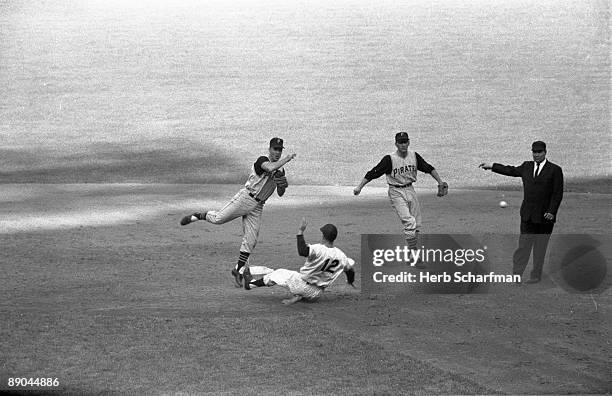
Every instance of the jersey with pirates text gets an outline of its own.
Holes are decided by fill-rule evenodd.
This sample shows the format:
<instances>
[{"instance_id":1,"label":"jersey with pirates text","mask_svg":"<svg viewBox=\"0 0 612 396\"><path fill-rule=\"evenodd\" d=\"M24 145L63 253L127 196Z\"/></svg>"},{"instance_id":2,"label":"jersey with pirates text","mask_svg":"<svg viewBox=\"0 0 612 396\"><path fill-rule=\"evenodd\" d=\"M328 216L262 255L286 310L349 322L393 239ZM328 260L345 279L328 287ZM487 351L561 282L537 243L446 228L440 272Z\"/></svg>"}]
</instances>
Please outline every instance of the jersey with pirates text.
<instances>
[{"instance_id":1,"label":"jersey with pirates text","mask_svg":"<svg viewBox=\"0 0 612 396\"><path fill-rule=\"evenodd\" d=\"M366 173L365 178L369 180L377 179L385 173L388 184L392 185L403 186L415 182L417 178L417 170L426 173L431 173L435 168L429 164L416 152L409 150L405 159L400 157L397 152L384 156L380 162L376 166Z\"/></svg>"},{"instance_id":2,"label":"jersey with pirates text","mask_svg":"<svg viewBox=\"0 0 612 396\"><path fill-rule=\"evenodd\" d=\"M390 153L391 163L391 171L386 176L388 184L402 186L411 184L417 180L417 163L416 154L414 151L408 150L406 157L402 158L397 152Z\"/></svg>"},{"instance_id":3,"label":"jersey with pirates text","mask_svg":"<svg viewBox=\"0 0 612 396\"><path fill-rule=\"evenodd\" d=\"M270 162L269 158L261 155L253 165L249 176L245 184L245 188L259 200L264 201L268 199L274 192L276 188L276 184L274 181L274 175L278 172L284 172L283 167L273 172L268 172L263 169L261 165L266 162Z\"/></svg>"},{"instance_id":4,"label":"jersey with pirates text","mask_svg":"<svg viewBox=\"0 0 612 396\"><path fill-rule=\"evenodd\" d=\"M322 244L309 245L309 254L304 265L300 268L300 272L304 281L325 288L335 281L344 271L353 267L355 263L354 260L348 257L339 249L335 247L330 248Z\"/></svg>"}]
</instances>

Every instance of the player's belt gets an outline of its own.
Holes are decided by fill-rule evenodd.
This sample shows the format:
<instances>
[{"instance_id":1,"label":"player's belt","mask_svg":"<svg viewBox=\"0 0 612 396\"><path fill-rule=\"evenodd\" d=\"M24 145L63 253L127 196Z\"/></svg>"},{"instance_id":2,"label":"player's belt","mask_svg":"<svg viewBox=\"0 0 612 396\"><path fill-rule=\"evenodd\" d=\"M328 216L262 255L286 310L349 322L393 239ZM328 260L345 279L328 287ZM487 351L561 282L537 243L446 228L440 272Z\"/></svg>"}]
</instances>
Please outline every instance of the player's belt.
<instances>
[{"instance_id":1,"label":"player's belt","mask_svg":"<svg viewBox=\"0 0 612 396\"><path fill-rule=\"evenodd\" d=\"M255 200L255 201L260 203L263 202L265 202L259 198L258 198L253 194L249 192L249 196Z\"/></svg>"},{"instance_id":2,"label":"player's belt","mask_svg":"<svg viewBox=\"0 0 612 396\"><path fill-rule=\"evenodd\" d=\"M388 186L400 188L404 188L412 186L412 183L408 183L410 184L400 185L387 184L390 185Z\"/></svg>"}]
</instances>

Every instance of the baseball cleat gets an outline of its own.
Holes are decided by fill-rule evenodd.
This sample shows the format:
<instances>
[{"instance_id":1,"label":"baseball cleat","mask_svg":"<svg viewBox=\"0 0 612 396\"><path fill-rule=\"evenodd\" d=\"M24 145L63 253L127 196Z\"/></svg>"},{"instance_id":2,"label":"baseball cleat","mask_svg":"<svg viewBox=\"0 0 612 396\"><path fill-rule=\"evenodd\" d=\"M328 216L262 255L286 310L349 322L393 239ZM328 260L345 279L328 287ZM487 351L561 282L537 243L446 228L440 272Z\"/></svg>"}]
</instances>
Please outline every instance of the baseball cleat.
<instances>
[{"instance_id":1,"label":"baseball cleat","mask_svg":"<svg viewBox=\"0 0 612 396\"><path fill-rule=\"evenodd\" d=\"M245 268L242 275L243 277L244 283L244 287L246 290L250 290L251 288L250 284L253 278L248 267L245 267Z\"/></svg>"},{"instance_id":2,"label":"baseball cleat","mask_svg":"<svg viewBox=\"0 0 612 396\"><path fill-rule=\"evenodd\" d=\"M243 282L243 275L239 273L240 272L236 269L232 269L231 272L232 275L235 282L235 285L240 288L243 287L242 280Z\"/></svg>"},{"instance_id":3,"label":"baseball cleat","mask_svg":"<svg viewBox=\"0 0 612 396\"><path fill-rule=\"evenodd\" d=\"M198 220L204 220L206 216L206 212L202 213L197 212L190 215L186 216L181 219L180 223L183 227L184 226Z\"/></svg>"}]
</instances>

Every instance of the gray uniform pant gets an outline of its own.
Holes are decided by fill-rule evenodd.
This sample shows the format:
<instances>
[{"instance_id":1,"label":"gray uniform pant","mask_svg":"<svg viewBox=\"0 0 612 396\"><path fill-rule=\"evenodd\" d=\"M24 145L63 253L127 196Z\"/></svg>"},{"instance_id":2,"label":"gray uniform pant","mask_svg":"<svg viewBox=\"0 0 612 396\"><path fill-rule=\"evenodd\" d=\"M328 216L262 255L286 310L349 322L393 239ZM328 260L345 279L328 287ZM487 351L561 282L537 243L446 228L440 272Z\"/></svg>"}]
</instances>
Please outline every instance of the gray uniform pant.
<instances>
[{"instance_id":1,"label":"gray uniform pant","mask_svg":"<svg viewBox=\"0 0 612 396\"><path fill-rule=\"evenodd\" d=\"M256 246L260 227L262 214L264 203L256 201L253 197L250 196L248 190L242 188L220 211L208 211L206 215L206 221L215 224L223 224L239 217L242 217L242 227L243 237L240 249L243 252L251 253Z\"/></svg>"},{"instance_id":2,"label":"gray uniform pant","mask_svg":"<svg viewBox=\"0 0 612 396\"><path fill-rule=\"evenodd\" d=\"M404 232L406 239L413 239L417 237L417 233L421 226L421 212L420 207L415 190L412 186L404 187L399 187L389 186L388 195L392 206L396 212L402 223Z\"/></svg>"}]
</instances>

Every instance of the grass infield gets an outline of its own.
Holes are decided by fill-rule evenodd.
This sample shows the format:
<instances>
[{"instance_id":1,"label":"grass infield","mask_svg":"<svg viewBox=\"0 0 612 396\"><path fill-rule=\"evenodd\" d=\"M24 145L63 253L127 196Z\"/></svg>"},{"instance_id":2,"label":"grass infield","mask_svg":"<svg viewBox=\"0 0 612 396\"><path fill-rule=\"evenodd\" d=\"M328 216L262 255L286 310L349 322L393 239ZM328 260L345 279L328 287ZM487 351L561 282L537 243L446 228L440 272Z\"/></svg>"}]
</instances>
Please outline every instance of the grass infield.
<instances>
[{"instance_id":1,"label":"grass infield","mask_svg":"<svg viewBox=\"0 0 612 396\"><path fill-rule=\"evenodd\" d=\"M550 282L523 286L499 285L486 294L418 295L401 301L389 296L366 295L345 285L342 278L317 302L284 306L279 302L289 294L281 287L247 291L233 287L229 272L237 257L240 235L239 220L219 227L202 222L179 227L180 216L208 207L221 207L239 187L221 185L115 185L5 185L0 208L0 238L3 245L0 338L0 389L6 390L8 377L57 377L64 393L80 394L117 393L167 394L483 394L605 393L611 391L609 334L611 297L609 289L598 295L570 294ZM400 227L383 189L366 187L361 197L352 197L349 187L291 186L286 197L272 199L266 204L259 243L252 257L253 264L298 269L302 261L296 254L294 233L302 215L310 221L305 240L318 242L318 226L331 221L340 229L337 245L359 261L361 233L400 233ZM420 190L426 233L490 232L511 233L517 230L521 191L453 191L444 199L436 199L434 190ZM610 195L566 193L555 233L606 233L610 225ZM510 207L501 210L497 205L503 194Z\"/></svg>"}]
</instances>

